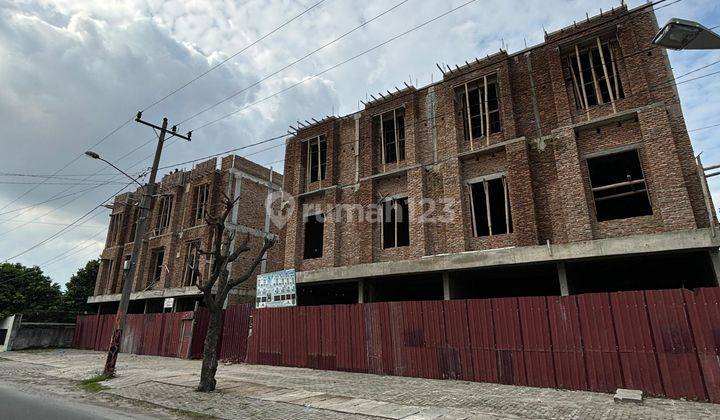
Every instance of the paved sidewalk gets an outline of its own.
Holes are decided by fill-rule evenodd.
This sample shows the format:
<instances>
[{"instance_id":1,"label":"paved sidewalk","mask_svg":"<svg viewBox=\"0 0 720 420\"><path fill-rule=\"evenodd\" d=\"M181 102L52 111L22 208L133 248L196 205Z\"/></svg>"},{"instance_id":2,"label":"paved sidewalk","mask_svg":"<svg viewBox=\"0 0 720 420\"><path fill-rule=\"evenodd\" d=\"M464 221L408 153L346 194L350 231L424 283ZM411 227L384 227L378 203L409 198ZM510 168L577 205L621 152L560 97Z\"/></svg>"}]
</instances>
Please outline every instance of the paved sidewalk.
<instances>
[{"instance_id":1,"label":"paved sidewalk","mask_svg":"<svg viewBox=\"0 0 720 420\"><path fill-rule=\"evenodd\" d=\"M118 363L118 377L102 383L110 388L103 393L140 401L147 401L170 409L191 411L221 418L333 418L356 419L371 418L416 419L517 418L573 418L596 419L637 418L720 418L720 405L685 401L649 398L642 405L613 403L612 395L607 394L456 381L447 381L256 365L221 365L218 371L218 392L207 394L194 392L201 362L169 358L121 354ZM77 380L98 374L104 362L104 353L74 350L62 351L5 352L1 357L23 365L33 364L47 366L44 372L54 377ZM4 363L0 359L0 373Z\"/></svg>"}]
</instances>

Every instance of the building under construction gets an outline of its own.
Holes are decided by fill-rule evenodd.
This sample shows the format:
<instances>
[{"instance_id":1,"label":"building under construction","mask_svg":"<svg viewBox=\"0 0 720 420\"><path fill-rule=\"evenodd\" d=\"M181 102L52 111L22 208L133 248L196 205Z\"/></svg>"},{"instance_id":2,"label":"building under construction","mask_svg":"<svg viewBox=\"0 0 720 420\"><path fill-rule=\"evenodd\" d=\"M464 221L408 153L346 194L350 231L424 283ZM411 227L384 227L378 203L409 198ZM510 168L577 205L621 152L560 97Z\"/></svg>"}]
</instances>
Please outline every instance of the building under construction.
<instances>
[{"instance_id":1,"label":"building under construction","mask_svg":"<svg viewBox=\"0 0 720 420\"><path fill-rule=\"evenodd\" d=\"M297 269L298 301L301 305L361 302L575 294L588 292L708 286L718 284L718 261L714 211L703 174L695 159L666 51L650 43L659 28L652 7L629 10L624 6L545 35L544 43L513 54L503 51L457 65L439 65L443 80L421 88L407 85L374 95L361 112L298 124L286 148L284 188L296 202L284 232L284 267Z\"/></svg>"},{"instance_id":2,"label":"building under construction","mask_svg":"<svg viewBox=\"0 0 720 420\"><path fill-rule=\"evenodd\" d=\"M266 236L275 237L280 231L270 223L269 195L281 188L283 176L239 156L232 155L222 158L219 168L216 158L197 164L192 170L172 172L163 177L152 200L148 234L140 253L132 290L129 313L194 310L202 302L202 294L196 286L210 271L210 260L200 252L211 250L212 228L205 222L204 214L216 215L223 210L225 195L237 201L226 226L229 231L236 231L235 239L237 243L248 239L251 250L229 266L232 274L243 273L260 248ZM102 253L94 295L88 299L88 303L97 304L99 313L116 313L124 279L124 271L130 259L137 220L140 191L118 195L113 204L105 248ZM232 293L228 303L254 302L255 275ZM258 273L274 270L283 254L282 243L276 243L258 269Z\"/></svg>"}]
</instances>

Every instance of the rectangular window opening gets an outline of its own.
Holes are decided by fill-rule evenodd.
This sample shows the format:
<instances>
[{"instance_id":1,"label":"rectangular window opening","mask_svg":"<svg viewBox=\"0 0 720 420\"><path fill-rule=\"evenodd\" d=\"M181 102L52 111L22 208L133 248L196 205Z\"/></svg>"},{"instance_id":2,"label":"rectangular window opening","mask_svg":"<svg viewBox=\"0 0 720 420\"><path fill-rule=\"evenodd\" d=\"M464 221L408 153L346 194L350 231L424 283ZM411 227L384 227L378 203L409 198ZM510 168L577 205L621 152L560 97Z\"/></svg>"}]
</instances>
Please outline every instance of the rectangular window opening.
<instances>
[{"instance_id":1,"label":"rectangular window opening","mask_svg":"<svg viewBox=\"0 0 720 420\"><path fill-rule=\"evenodd\" d=\"M183 278L183 286L189 286L196 285L198 280L200 267L199 263L200 257L200 240L187 242L186 249L186 260Z\"/></svg>"},{"instance_id":2,"label":"rectangular window opening","mask_svg":"<svg viewBox=\"0 0 720 420\"><path fill-rule=\"evenodd\" d=\"M631 150L618 153L587 159L587 163L596 211L597 220L601 221L643 216L652 214L652 209L640 160L638 150Z\"/></svg>"},{"instance_id":3,"label":"rectangular window opening","mask_svg":"<svg viewBox=\"0 0 720 420\"><path fill-rule=\"evenodd\" d=\"M207 205L209 189L209 184L201 184L203 185L196 186L194 190L194 203L193 207L194 211L194 221L196 225L203 221L207 210Z\"/></svg>"},{"instance_id":4,"label":"rectangular window opening","mask_svg":"<svg viewBox=\"0 0 720 420\"><path fill-rule=\"evenodd\" d=\"M130 222L130 231L128 239L130 242L134 242L137 226L139 214L139 205L133 207L132 214Z\"/></svg>"},{"instance_id":5,"label":"rectangular window opening","mask_svg":"<svg viewBox=\"0 0 720 420\"><path fill-rule=\"evenodd\" d=\"M164 249L160 248L152 252L152 276L149 283L149 286L154 284L159 281L162 275L163 268L164 254Z\"/></svg>"},{"instance_id":6,"label":"rectangular window opening","mask_svg":"<svg viewBox=\"0 0 720 420\"><path fill-rule=\"evenodd\" d=\"M305 221L305 227L304 231L305 235L304 242L304 258L306 259L321 258L323 254L324 219L324 214L308 215Z\"/></svg>"},{"instance_id":7,"label":"rectangular window opening","mask_svg":"<svg viewBox=\"0 0 720 420\"><path fill-rule=\"evenodd\" d=\"M169 195L163 195L160 200L160 211L157 223L156 230L156 235L159 235L165 232L165 230L169 227L171 219L172 213L173 201L173 197Z\"/></svg>"},{"instance_id":8,"label":"rectangular window opening","mask_svg":"<svg viewBox=\"0 0 720 420\"><path fill-rule=\"evenodd\" d=\"M121 220L121 214L119 213L117 214L112 214L110 217L110 222L107 240L107 246L112 246L118 243L119 238L121 230L120 222Z\"/></svg>"},{"instance_id":9,"label":"rectangular window opening","mask_svg":"<svg viewBox=\"0 0 720 420\"><path fill-rule=\"evenodd\" d=\"M103 259L102 262L103 269L102 274L102 285L103 289L108 289L109 293L113 293L115 285L112 280L113 268L113 259Z\"/></svg>"},{"instance_id":10,"label":"rectangular window opening","mask_svg":"<svg viewBox=\"0 0 720 420\"><path fill-rule=\"evenodd\" d=\"M500 115L500 105L498 88L497 75L492 75L470 82L466 83L456 89L458 101L462 110L462 115L465 140L481 138L493 133L497 133L502 131L502 125Z\"/></svg>"},{"instance_id":11,"label":"rectangular window opening","mask_svg":"<svg viewBox=\"0 0 720 420\"><path fill-rule=\"evenodd\" d=\"M404 108L398 108L373 117L373 134L374 140L381 148L382 162L385 164L394 163L405 160L406 156L405 145L405 131Z\"/></svg>"},{"instance_id":12,"label":"rectangular window opening","mask_svg":"<svg viewBox=\"0 0 720 420\"><path fill-rule=\"evenodd\" d=\"M409 246L409 218L408 197L402 198L395 198L383 201L382 226L383 248L392 248L405 246Z\"/></svg>"},{"instance_id":13,"label":"rectangular window opening","mask_svg":"<svg viewBox=\"0 0 720 420\"><path fill-rule=\"evenodd\" d=\"M325 135L322 135L308 140L307 141L306 151L307 155L307 182L312 183L326 179L327 161L327 143Z\"/></svg>"},{"instance_id":14,"label":"rectangular window opening","mask_svg":"<svg viewBox=\"0 0 720 420\"><path fill-rule=\"evenodd\" d=\"M590 107L613 102L624 97L624 92L618 75L614 42L610 41L601 42L597 37L590 45L577 49L566 57L574 94L576 107L579 110L584 110Z\"/></svg>"},{"instance_id":15,"label":"rectangular window opening","mask_svg":"<svg viewBox=\"0 0 720 420\"><path fill-rule=\"evenodd\" d=\"M470 198L473 232L474 236L479 237L512 233L512 217L508 191L507 180L506 176L501 176L469 183Z\"/></svg>"}]
</instances>

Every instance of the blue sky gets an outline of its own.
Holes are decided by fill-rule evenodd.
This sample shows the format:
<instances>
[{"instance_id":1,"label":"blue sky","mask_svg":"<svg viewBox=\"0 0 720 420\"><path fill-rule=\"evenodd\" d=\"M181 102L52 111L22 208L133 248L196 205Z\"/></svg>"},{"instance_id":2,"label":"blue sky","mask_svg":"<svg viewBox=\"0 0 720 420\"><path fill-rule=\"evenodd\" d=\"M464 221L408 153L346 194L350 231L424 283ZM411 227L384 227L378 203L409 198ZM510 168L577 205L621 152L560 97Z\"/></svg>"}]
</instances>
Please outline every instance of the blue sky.
<instances>
[{"instance_id":1,"label":"blue sky","mask_svg":"<svg viewBox=\"0 0 720 420\"><path fill-rule=\"evenodd\" d=\"M123 187L123 181L96 161L76 157L90 147L134 174L149 165L151 131L132 122L96 146L102 137L138 111L319 1L263 0L245 2L161 0L90 1L80 0L0 1L0 78L3 82L0 103L1 140L4 152L0 159L0 213L0 260L7 258L49 237ZM378 1L326 0L298 19L145 113L145 119L158 120L167 115L174 124L234 92L245 90L232 99L179 126L182 131L195 128L235 110L247 108L240 113L194 132L192 143L174 142L164 152L162 164L189 160L283 134L293 121L355 111L367 94L384 91L411 80L421 86L440 76L434 63L456 64L497 51L504 44L511 53L542 41L544 26L549 32L620 3L602 0L478 1L388 45L284 93L248 107L254 103L439 14L464 1L396 0L392 2ZM55 281L64 284L72 273L101 251L109 212L101 207L76 227L12 261L41 266ZM720 74L678 85L689 130L720 123ZM667 1L657 14L661 25L672 16L696 20L708 26L720 25L720 2L708 0ZM690 132L696 153L702 151L705 164L720 163L720 127ZM720 51L669 52L676 76L720 59ZM337 36L394 6L398 7L324 50L264 81L260 80ZM282 165L282 146L249 156L260 164ZM72 161L57 177L36 188L37 175L50 174ZM716 203L720 203L720 178L710 181ZM717 64L680 81L720 70ZM631 8L643 2L629 1Z\"/></svg>"}]
</instances>

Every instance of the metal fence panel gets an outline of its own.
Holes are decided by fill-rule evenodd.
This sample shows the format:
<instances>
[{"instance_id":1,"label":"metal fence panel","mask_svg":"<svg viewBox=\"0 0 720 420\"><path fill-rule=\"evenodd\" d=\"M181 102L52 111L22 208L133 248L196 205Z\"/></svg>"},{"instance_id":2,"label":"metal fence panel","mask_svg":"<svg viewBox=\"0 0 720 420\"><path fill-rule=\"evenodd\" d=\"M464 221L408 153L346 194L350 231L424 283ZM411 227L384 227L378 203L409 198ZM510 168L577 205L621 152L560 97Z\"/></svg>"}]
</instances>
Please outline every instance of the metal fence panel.
<instances>
[{"instance_id":1,"label":"metal fence panel","mask_svg":"<svg viewBox=\"0 0 720 420\"><path fill-rule=\"evenodd\" d=\"M697 350L700 366L709 400L716 403L720 402L720 288L704 288L697 291L692 300L686 294L686 303Z\"/></svg>"},{"instance_id":2,"label":"metal fence panel","mask_svg":"<svg viewBox=\"0 0 720 420\"><path fill-rule=\"evenodd\" d=\"M137 354L141 354L145 314L128 314L126 320L125 329L123 333L121 348L122 352Z\"/></svg>"},{"instance_id":3,"label":"metal fence panel","mask_svg":"<svg viewBox=\"0 0 720 420\"><path fill-rule=\"evenodd\" d=\"M264 309L258 311L247 304L226 309L219 351L222 359L262 364L295 366L433 378L445 378L610 392L620 387L639 388L649 394L720 402L720 288L707 288L692 292L685 290L603 293L563 297L559 296L473 300L402 302ZM210 314L202 307L197 312L128 315L122 345L122 351L156 355L201 357ZM112 333L115 315L83 315L77 318L73 346L106 351Z\"/></svg>"},{"instance_id":4,"label":"metal fence panel","mask_svg":"<svg viewBox=\"0 0 720 420\"><path fill-rule=\"evenodd\" d=\"M497 383L499 380L497 357L497 349L495 335L495 325L493 316L492 301L488 300L467 300L468 322L468 327L473 363L474 381L489 382Z\"/></svg>"},{"instance_id":5,"label":"metal fence panel","mask_svg":"<svg viewBox=\"0 0 720 420\"><path fill-rule=\"evenodd\" d=\"M547 297L548 316L553 350L553 357L557 384L560 388L580 390L587 390L588 386L579 316L576 298L572 296L561 297L557 296Z\"/></svg>"},{"instance_id":6,"label":"metal fence panel","mask_svg":"<svg viewBox=\"0 0 720 420\"><path fill-rule=\"evenodd\" d=\"M593 391L608 392L613 392L618 388L623 388L623 382L612 315L608 293L594 293L577 296L582 338L584 347L589 389Z\"/></svg>"},{"instance_id":7,"label":"metal fence panel","mask_svg":"<svg viewBox=\"0 0 720 420\"><path fill-rule=\"evenodd\" d=\"M678 290L645 291L652 332L657 350L659 366L666 395L672 398L678 398L683 397L692 399L703 400L707 398L703 383L693 336L685 306L684 293L689 293L692 300L692 293L688 291Z\"/></svg>"},{"instance_id":8,"label":"metal fence panel","mask_svg":"<svg viewBox=\"0 0 720 420\"><path fill-rule=\"evenodd\" d=\"M250 314L252 308L251 304L230 305L224 312L224 318L222 334L222 342L220 348L219 356L221 360L232 362L241 362L245 361L247 352Z\"/></svg>"},{"instance_id":9,"label":"metal fence panel","mask_svg":"<svg viewBox=\"0 0 720 420\"><path fill-rule=\"evenodd\" d=\"M545 297L523 297L518 299L520 323L522 331L522 341L527 380L528 385L540 387L556 387L555 369L552 351L553 349L549 324L547 306Z\"/></svg>"},{"instance_id":10,"label":"metal fence panel","mask_svg":"<svg viewBox=\"0 0 720 420\"><path fill-rule=\"evenodd\" d=\"M444 378L464 380L472 380L474 376L473 369L473 357L469 329L467 300L451 300L443 302L444 322L444 327L446 339L446 360L444 368Z\"/></svg>"},{"instance_id":11,"label":"metal fence panel","mask_svg":"<svg viewBox=\"0 0 720 420\"><path fill-rule=\"evenodd\" d=\"M498 377L499 382L505 384L527 385L526 367L523 352L523 345L518 303L518 298L500 298L496 299L492 299L492 304L493 320L495 324L495 334L497 353Z\"/></svg>"},{"instance_id":12,"label":"metal fence panel","mask_svg":"<svg viewBox=\"0 0 720 420\"><path fill-rule=\"evenodd\" d=\"M633 389L641 389L650 395L665 395L660 377L645 299L643 291L635 292L614 293L610 294L613 318L618 344L618 349L625 387Z\"/></svg>"}]
</instances>

